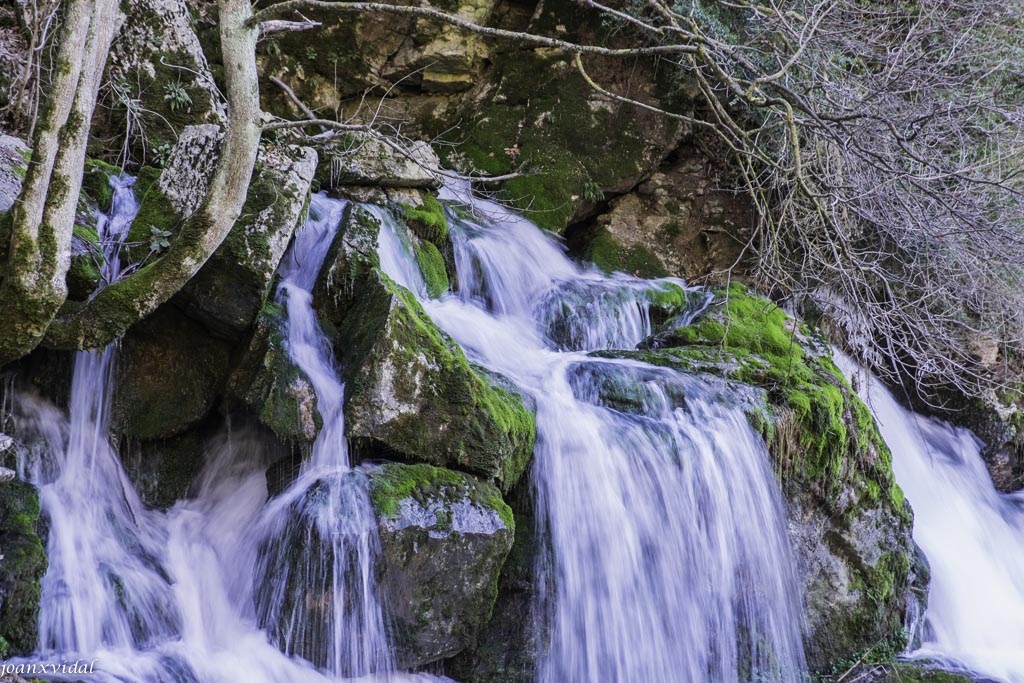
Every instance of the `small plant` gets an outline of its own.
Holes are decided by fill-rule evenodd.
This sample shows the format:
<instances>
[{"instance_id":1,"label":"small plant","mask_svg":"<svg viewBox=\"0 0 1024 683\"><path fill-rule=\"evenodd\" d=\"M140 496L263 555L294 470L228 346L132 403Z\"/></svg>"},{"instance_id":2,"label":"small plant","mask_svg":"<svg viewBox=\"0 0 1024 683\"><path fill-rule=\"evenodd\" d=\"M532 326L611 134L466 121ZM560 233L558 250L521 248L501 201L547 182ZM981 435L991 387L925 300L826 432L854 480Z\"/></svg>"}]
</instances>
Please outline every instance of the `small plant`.
<instances>
[{"instance_id":1,"label":"small plant","mask_svg":"<svg viewBox=\"0 0 1024 683\"><path fill-rule=\"evenodd\" d=\"M171 152L173 148L170 143L164 143L157 146L153 151L153 162L156 166L161 168L165 167L170 157Z\"/></svg>"},{"instance_id":2,"label":"small plant","mask_svg":"<svg viewBox=\"0 0 1024 683\"><path fill-rule=\"evenodd\" d=\"M151 254L161 251L170 247L170 242L171 232L151 225L150 228L150 238L149 245Z\"/></svg>"},{"instance_id":3,"label":"small plant","mask_svg":"<svg viewBox=\"0 0 1024 683\"><path fill-rule=\"evenodd\" d=\"M168 81L164 86L164 100L167 101L172 111L176 111L179 109L187 109L191 107L192 101L188 91L180 80L172 82Z\"/></svg>"},{"instance_id":4,"label":"small plant","mask_svg":"<svg viewBox=\"0 0 1024 683\"><path fill-rule=\"evenodd\" d=\"M305 55L307 60L312 61L316 60L317 56L317 50L312 46L306 46L305 51Z\"/></svg>"}]
</instances>

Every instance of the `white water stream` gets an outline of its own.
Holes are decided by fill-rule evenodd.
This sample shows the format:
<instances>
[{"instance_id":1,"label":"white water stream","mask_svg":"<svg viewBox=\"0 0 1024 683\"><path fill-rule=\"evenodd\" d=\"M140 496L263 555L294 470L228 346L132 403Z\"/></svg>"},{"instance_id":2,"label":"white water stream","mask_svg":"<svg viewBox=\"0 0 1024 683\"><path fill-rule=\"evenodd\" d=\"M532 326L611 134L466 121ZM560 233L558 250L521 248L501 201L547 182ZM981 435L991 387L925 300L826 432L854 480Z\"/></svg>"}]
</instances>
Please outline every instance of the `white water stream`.
<instances>
[{"instance_id":1,"label":"white water stream","mask_svg":"<svg viewBox=\"0 0 1024 683\"><path fill-rule=\"evenodd\" d=\"M920 647L910 655L916 658L936 660L1002 681L1024 683L1024 493L1002 494L995 490L980 454L982 444L970 431L913 413L900 405L884 385L842 354L835 353L837 364L849 378L856 376L861 395L874 414L883 437L892 452L895 475L914 511L914 539L928 558L931 580Z\"/></svg>"}]
</instances>

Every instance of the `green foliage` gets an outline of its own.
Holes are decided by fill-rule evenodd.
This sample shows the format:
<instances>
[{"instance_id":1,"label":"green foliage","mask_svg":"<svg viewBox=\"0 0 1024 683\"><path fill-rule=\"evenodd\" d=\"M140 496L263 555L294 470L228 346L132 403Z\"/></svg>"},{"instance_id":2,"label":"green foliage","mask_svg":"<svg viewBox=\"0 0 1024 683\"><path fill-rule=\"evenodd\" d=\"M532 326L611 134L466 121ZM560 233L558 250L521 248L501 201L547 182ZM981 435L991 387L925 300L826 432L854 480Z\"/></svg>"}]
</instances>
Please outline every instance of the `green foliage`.
<instances>
[{"instance_id":1,"label":"green foliage","mask_svg":"<svg viewBox=\"0 0 1024 683\"><path fill-rule=\"evenodd\" d=\"M167 81L163 84L164 100L170 106L171 111L186 110L190 109L193 103L192 99L185 86L180 80L174 81Z\"/></svg>"},{"instance_id":2,"label":"green foliage","mask_svg":"<svg viewBox=\"0 0 1024 683\"><path fill-rule=\"evenodd\" d=\"M169 230L164 230L155 226L150 226L150 231L149 248L151 253L159 252L170 247L170 238L172 234Z\"/></svg>"}]
</instances>

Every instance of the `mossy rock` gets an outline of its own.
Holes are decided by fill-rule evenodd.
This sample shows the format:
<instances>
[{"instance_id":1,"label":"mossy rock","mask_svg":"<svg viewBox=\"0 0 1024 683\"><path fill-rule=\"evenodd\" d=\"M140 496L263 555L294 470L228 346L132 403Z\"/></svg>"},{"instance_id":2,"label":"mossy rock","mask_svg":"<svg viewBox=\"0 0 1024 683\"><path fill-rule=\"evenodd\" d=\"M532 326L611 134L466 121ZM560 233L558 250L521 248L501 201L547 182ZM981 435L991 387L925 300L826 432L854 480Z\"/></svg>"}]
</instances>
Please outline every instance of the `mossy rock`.
<instances>
[{"instance_id":1,"label":"mossy rock","mask_svg":"<svg viewBox=\"0 0 1024 683\"><path fill-rule=\"evenodd\" d=\"M582 256L606 273L623 272L643 278L656 278L670 275L658 257L643 245L624 246L617 241L607 229L599 229L591 238Z\"/></svg>"},{"instance_id":2,"label":"mossy rock","mask_svg":"<svg viewBox=\"0 0 1024 683\"><path fill-rule=\"evenodd\" d=\"M370 471L370 497L379 521L381 548L381 592L391 618L399 667L417 667L455 655L475 643L479 629L490 618L498 593L500 570L513 544L515 523L511 510L495 487L466 474L422 464L413 465L387 464Z\"/></svg>"},{"instance_id":3,"label":"mossy rock","mask_svg":"<svg viewBox=\"0 0 1024 683\"><path fill-rule=\"evenodd\" d=\"M519 395L497 384L471 366L458 344L435 326L411 293L380 272L375 243L380 227L375 218L358 207L348 212L317 287L316 300L322 320L327 320L338 332L334 345L346 380L346 421L349 437L382 443L412 460L468 471L496 481L504 491L512 487L522 475L533 451L536 423Z\"/></svg>"},{"instance_id":4,"label":"mossy rock","mask_svg":"<svg viewBox=\"0 0 1024 683\"><path fill-rule=\"evenodd\" d=\"M72 239L71 261L66 278L68 289L68 297L73 301L84 301L95 291L102 281L101 269L105 261L99 241L99 237L95 229L75 224Z\"/></svg>"},{"instance_id":5,"label":"mossy rock","mask_svg":"<svg viewBox=\"0 0 1024 683\"><path fill-rule=\"evenodd\" d=\"M499 175L523 169L523 175L505 182L499 195L543 228L559 231L602 201L606 192L626 192L654 168L675 145L680 126L677 122L637 108L617 106L594 91L565 57L544 50L513 50L498 56L490 78L466 100L462 143L444 151L446 162L464 170ZM605 84L627 77L616 66L601 64L609 68L608 78L597 78ZM579 26L579 10L568 25Z\"/></svg>"},{"instance_id":6,"label":"mossy rock","mask_svg":"<svg viewBox=\"0 0 1024 683\"><path fill-rule=\"evenodd\" d=\"M113 189L110 184L110 178L119 176L123 173L120 168L96 159L87 159L85 163L81 191L82 198L96 205L99 210L106 213L111 209L113 197Z\"/></svg>"},{"instance_id":7,"label":"mossy rock","mask_svg":"<svg viewBox=\"0 0 1024 683\"><path fill-rule=\"evenodd\" d=\"M47 560L40 534L42 526L38 494L32 485L18 480L0 481L0 585L0 639L8 644L8 655L27 655L35 650L38 628L39 603L41 594L40 581L46 570Z\"/></svg>"},{"instance_id":8,"label":"mossy rock","mask_svg":"<svg viewBox=\"0 0 1024 683\"><path fill-rule=\"evenodd\" d=\"M857 683L973 683L976 679L961 673L945 670L927 662L891 662L863 665L850 669L841 666L837 668L837 673L833 675L819 676L816 683L830 683L837 680L842 674L847 674L847 680Z\"/></svg>"},{"instance_id":9,"label":"mossy rock","mask_svg":"<svg viewBox=\"0 0 1024 683\"><path fill-rule=\"evenodd\" d=\"M804 325L770 302L737 285L715 293L716 303L689 326L672 329L645 341L646 350L611 354L696 372L712 373L762 389L766 399L761 410L751 411L751 421L765 436L789 506L790 534L804 588L804 599L809 628L805 649L813 671L881 642L900 638L904 614L911 602L920 601L927 572L911 538L912 515L892 472L891 456L870 413L831 360L829 349Z\"/></svg>"},{"instance_id":10,"label":"mossy rock","mask_svg":"<svg viewBox=\"0 0 1024 683\"><path fill-rule=\"evenodd\" d=\"M323 425L318 412L315 392L308 378L293 362L285 346L285 317L283 308L275 303L267 303L262 309L240 359L229 378L227 392L233 401L244 406L286 443L299 444L312 444Z\"/></svg>"},{"instance_id":11,"label":"mossy rock","mask_svg":"<svg viewBox=\"0 0 1024 683\"><path fill-rule=\"evenodd\" d=\"M189 314L215 333L230 339L239 339L251 327L270 291L272 279L290 240L301 221L308 203L311 183L317 160L316 151L306 147L263 145L260 151L240 217L225 240L208 261L174 299Z\"/></svg>"},{"instance_id":12,"label":"mossy rock","mask_svg":"<svg viewBox=\"0 0 1024 683\"><path fill-rule=\"evenodd\" d=\"M188 318L172 305L166 304L131 329L124 338L116 383L117 388L112 407L112 430L124 436L141 440L166 438L181 433L204 418L211 410L217 397L222 394L228 369L229 348L226 343L210 337L204 328Z\"/></svg>"}]
</instances>

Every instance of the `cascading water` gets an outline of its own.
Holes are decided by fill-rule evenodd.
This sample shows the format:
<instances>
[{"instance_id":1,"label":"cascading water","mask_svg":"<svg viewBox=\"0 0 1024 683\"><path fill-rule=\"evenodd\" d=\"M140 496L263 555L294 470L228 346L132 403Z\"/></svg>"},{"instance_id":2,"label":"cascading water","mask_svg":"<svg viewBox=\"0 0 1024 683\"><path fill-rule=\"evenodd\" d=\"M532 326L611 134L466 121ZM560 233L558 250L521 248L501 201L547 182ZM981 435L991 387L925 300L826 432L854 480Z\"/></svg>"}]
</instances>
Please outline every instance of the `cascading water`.
<instances>
[{"instance_id":1,"label":"cascading water","mask_svg":"<svg viewBox=\"0 0 1024 683\"><path fill-rule=\"evenodd\" d=\"M350 676L371 672L386 673L393 669L374 573L374 561L380 550L365 474L350 470L344 431L344 390L335 367L330 343L321 331L310 294L342 215L346 203L317 195L312 198L309 218L280 269L282 279L277 298L287 308L287 344L289 355L314 385L323 426L313 446L313 453L296 480L282 495L270 502L259 525L256 601L259 620L289 654L298 654L327 668L332 673Z\"/></svg>"},{"instance_id":2,"label":"cascading water","mask_svg":"<svg viewBox=\"0 0 1024 683\"><path fill-rule=\"evenodd\" d=\"M315 197L311 209L312 219L301 232L283 267L279 297L288 309L288 352L314 384L324 425L312 456L291 488L267 504L266 468L278 456L256 432L230 431L208 446L206 464L192 487L192 495L165 512L146 508L134 490L108 437L113 348L77 354L71 395L70 420L52 405L31 395L19 395L14 403L17 432L36 446L19 465L20 474L39 486L42 507L50 522L47 552L50 564L43 582L38 655L27 662L94 661L95 674L88 680L157 683L324 683L345 675L375 672L372 680L440 680L429 675L393 675L371 571L377 533L367 502L365 477L348 469L341 410L343 389L309 303L309 292L340 217L340 205ZM111 282L119 275L118 249L137 208L128 180L113 179L115 192L112 215L98 218L106 259L105 277ZM253 566L273 566L275 544L285 545L299 537L313 555L281 570L303 569L299 576L253 576ZM312 626L305 615L269 611L271 602L287 604L290 598L315 599L324 616ZM308 656L315 644L319 669L277 648ZM286 625L264 631L256 627L261 617ZM306 514L298 525L288 518L296 509Z\"/></svg>"},{"instance_id":3,"label":"cascading water","mask_svg":"<svg viewBox=\"0 0 1024 683\"><path fill-rule=\"evenodd\" d=\"M981 442L968 430L955 428L944 422L914 414L901 406L880 381L859 369L851 359L836 352L836 362L848 377L856 378L861 395L874 414L883 437L892 452L894 473L915 513L914 538L929 560L931 580L920 645L910 656L933 660L1012 683L1024 683L1024 493L1002 494L995 490L980 455Z\"/></svg>"},{"instance_id":4,"label":"cascading water","mask_svg":"<svg viewBox=\"0 0 1024 683\"><path fill-rule=\"evenodd\" d=\"M382 266L390 277L417 294L434 321L461 344L471 360L510 378L536 402L538 435L533 476L537 492L540 532L549 537L550 553L538 569L551 632L550 650L542 657L538 677L544 681L689 681L707 683L764 680L795 683L804 677L799 594L787 541L780 495L762 443L722 388L683 374L634 361L590 357L589 350L632 349L651 332L650 305L681 282L649 283L622 275L608 277L576 267L553 239L503 208L449 188L447 197L466 203L481 220L470 221L451 214L459 294L430 301L402 230L387 213L377 212L386 227L379 242ZM694 296L693 314L706 300Z\"/></svg>"}]
</instances>

